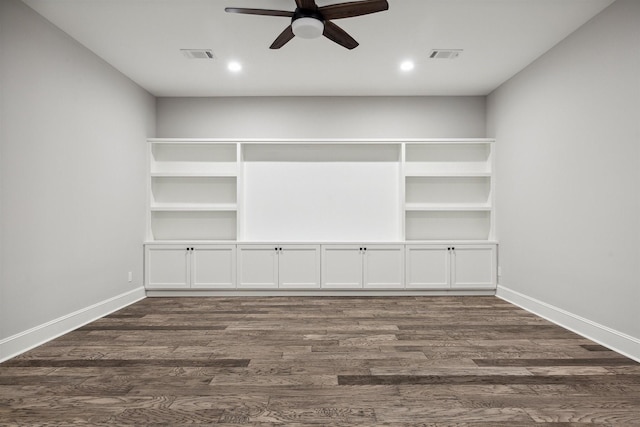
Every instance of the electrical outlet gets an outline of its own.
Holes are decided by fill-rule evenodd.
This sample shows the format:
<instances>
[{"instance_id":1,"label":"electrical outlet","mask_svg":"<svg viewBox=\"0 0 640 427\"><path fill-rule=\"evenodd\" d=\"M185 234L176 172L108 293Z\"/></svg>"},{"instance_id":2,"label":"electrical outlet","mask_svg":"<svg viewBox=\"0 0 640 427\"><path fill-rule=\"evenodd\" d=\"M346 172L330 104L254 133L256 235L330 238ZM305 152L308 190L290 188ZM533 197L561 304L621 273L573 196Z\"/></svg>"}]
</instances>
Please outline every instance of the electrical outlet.
<instances>
[{"instance_id":1,"label":"electrical outlet","mask_svg":"<svg viewBox=\"0 0 640 427\"><path fill-rule=\"evenodd\" d=\"M498 267L498 276L502 276L502 271L501 267Z\"/></svg>"},{"instance_id":2,"label":"electrical outlet","mask_svg":"<svg viewBox=\"0 0 640 427\"><path fill-rule=\"evenodd\" d=\"M133 281L133 277L132 272L128 272L128 282L132 282Z\"/></svg>"}]
</instances>

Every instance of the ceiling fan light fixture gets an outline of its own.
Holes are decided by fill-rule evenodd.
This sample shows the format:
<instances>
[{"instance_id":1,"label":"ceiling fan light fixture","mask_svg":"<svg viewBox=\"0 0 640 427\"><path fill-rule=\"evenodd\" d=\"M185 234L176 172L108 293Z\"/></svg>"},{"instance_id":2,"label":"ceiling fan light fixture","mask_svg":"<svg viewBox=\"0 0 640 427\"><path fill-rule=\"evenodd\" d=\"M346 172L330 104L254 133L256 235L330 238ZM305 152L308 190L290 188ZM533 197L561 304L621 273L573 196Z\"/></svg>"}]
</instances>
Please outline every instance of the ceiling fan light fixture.
<instances>
[{"instance_id":1,"label":"ceiling fan light fixture","mask_svg":"<svg viewBox=\"0 0 640 427\"><path fill-rule=\"evenodd\" d=\"M311 39L321 37L324 31L324 23L320 20L315 18L309 17L304 17L296 19L292 23L292 29L295 36L306 39Z\"/></svg>"}]
</instances>

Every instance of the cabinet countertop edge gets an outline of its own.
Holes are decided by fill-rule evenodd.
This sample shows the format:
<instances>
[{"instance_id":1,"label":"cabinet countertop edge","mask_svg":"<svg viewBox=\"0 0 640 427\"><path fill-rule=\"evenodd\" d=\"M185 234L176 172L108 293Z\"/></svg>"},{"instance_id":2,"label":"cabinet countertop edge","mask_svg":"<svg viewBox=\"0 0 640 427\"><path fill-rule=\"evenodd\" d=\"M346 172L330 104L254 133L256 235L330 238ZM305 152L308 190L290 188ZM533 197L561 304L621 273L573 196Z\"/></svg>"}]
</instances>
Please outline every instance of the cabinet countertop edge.
<instances>
[{"instance_id":1,"label":"cabinet countertop edge","mask_svg":"<svg viewBox=\"0 0 640 427\"><path fill-rule=\"evenodd\" d=\"M454 244L459 245L497 245L499 242L495 240L450 240L428 241L421 240L411 241L353 241L345 242L325 241L321 242L317 241L243 241L231 240L227 241L221 240L173 240L169 241L144 241L143 245L147 246L162 245L245 245L249 246L254 245L340 245L450 245Z\"/></svg>"}]
</instances>

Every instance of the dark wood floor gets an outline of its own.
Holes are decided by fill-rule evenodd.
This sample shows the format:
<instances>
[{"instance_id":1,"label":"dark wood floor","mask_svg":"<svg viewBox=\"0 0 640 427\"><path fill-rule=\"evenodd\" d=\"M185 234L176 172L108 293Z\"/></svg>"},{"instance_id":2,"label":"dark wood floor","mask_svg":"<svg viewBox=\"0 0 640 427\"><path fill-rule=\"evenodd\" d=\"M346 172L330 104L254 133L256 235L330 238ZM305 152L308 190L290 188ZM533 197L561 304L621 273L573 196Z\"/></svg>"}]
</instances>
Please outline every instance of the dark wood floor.
<instances>
[{"instance_id":1,"label":"dark wood floor","mask_svg":"<svg viewBox=\"0 0 640 427\"><path fill-rule=\"evenodd\" d=\"M543 423L566 426L587 424L607 426L640 424L640 364L632 361L494 297L286 298L149 298L0 365L0 425L178 425L197 424L220 425L362 425L525 426Z\"/></svg>"}]
</instances>

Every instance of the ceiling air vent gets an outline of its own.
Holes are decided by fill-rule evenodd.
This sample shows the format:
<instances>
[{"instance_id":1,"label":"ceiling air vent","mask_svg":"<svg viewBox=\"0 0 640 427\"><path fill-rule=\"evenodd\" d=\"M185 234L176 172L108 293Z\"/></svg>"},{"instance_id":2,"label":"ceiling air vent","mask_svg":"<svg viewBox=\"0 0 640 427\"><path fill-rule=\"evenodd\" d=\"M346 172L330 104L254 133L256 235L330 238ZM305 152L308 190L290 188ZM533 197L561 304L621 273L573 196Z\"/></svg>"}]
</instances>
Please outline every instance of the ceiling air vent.
<instances>
[{"instance_id":1,"label":"ceiling air vent","mask_svg":"<svg viewBox=\"0 0 640 427\"><path fill-rule=\"evenodd\" d=\"M212 50L208 49L180 49L184 56L190 59L215 59Z\"/></svg>"},{"instance_id":2,"label":"ceiling air vent","mask_svg":"<svg viewBox=\"0 0 640 427\"><path fill-rule=\"evenodd\" d=\"M429 55L429 59L454 59L460 56L463 50L461 49L432 49Z\"/></svg>"}]
</instances>

